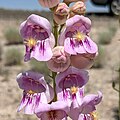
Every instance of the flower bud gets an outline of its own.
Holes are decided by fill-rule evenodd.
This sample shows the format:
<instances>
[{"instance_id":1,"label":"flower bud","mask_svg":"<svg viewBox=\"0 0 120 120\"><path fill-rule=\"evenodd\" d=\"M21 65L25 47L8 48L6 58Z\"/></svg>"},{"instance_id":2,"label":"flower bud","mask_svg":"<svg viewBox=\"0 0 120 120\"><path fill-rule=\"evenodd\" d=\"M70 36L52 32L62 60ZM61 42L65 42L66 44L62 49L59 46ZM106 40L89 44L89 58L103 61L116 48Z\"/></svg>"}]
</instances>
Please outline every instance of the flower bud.
<instances>
[{"instance_id":1,"label":"flower bud","mask_svg":"<svg viewBox=\"0 0 120 120\"><path fill-rule=\"evenodd\" d=\"M38 0L40 4L44 7L48 7L49 8L55 7L60 1L61 0Z\"/></svg>"},{"instance_id":2,"label":"flower bud","mask_svg":"<svg viewBox=\"0 0 120 120\"><path fill-rule=\"evenodd\" d=\"M69 55L64 51L64 47L62 46L58 46L54 48L52 52L53 52L53 54L52 58L48 61L47 60L47 64L48 68L55 72L62 72L66 70L70 65L70 55Z\"/></svg>"},{"instance_id":3,"label":"flower bud","mask_svg":"<svg viewBox=\"0 0 120 120\"><path fill-rule=\"evenodd\" d=\"M64 3L59 3L59 5L55 8L53 14L54 12L53 17L54 19L57 24L64 24L67 19L69 12L69 7Z\"/></svg>"},{"instance_id":4,"label":"flower bud","mask_svg":"<svg viewBox=\"0 0 120 120\"><path fill-rule=\"evenodd\" d=\"M84 15L86 10L86 7L84 2L80 1L78 2L76 2L71 8L70 13L70 17L72 17L77 14L80 15Z\"/></svg>"}]
</instances>

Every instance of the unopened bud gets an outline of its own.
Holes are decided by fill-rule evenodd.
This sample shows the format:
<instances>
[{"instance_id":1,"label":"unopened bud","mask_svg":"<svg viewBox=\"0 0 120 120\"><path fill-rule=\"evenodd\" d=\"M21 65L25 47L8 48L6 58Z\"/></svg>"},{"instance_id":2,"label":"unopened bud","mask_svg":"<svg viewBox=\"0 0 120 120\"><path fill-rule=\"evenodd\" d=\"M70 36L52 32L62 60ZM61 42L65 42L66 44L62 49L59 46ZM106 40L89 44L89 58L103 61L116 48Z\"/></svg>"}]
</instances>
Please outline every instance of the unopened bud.
<instances>
[{"instance_id":1,"label":"unopened bud","mask_svg":"<svg viewBox=\"0 0 120 120\"><path fill-rule=\"evenodd\" d=\"M46 7L50 8L55 7L58 3L59 5L60 0L38 0L40 4L44 7Z\"/></svg>"},{"instance_id":2,"label":"unopened bud","mask_svg":"<svg viewBox=\"0 0 120 120\"><path fill-rule=\"evenodd\" d=\"M76 2L71 8L70 13L70 17L74 17L73 16L78 14L79 15L84 15L86 10L86 7L84 2L78 1L80 2Z\"/></svg>"},{"instance_id":3,"label":"unopened bud","mask_svg":"<svg viewBox=\"0 0 120 120\"><path fill-rule=\"evenodd\" d=\"M64 24L67 19L67 18L69 14L69 7L64 3L59 3L59 5L55 8L53 13L54 13L53 17L56 23L59 24Z\"/></svg>"}]
</instances>

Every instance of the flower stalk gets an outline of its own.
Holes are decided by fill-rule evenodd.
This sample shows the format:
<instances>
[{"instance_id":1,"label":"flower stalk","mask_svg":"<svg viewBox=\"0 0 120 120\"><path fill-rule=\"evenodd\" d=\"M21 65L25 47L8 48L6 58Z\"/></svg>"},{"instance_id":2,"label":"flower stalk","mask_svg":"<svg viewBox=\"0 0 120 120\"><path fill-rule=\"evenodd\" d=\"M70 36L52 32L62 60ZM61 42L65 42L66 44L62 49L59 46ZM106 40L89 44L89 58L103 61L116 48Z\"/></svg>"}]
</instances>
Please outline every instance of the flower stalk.
<instances>
[{"instance_id":1,"label":"flower stalk","mask_svg":"<svg viewBox=\"0 0 120 120\"><path fill-rule=\"evenodd\" d=\"M63 24L60 26L59 33L60 34L65 24Z\"/></svg>"},{"instance_id":2,"label":"flower stalk","mask_svg":"<svg viewBox=\"0 0 120 120\"><path fill-rule=\"evenodd\" d=\"M53 25L54 23L53 28L53 32L55 39L55 46L57 46L58 34L58 27L59 27L57 23L53 20Z\"/></svg>"},{"instance_id":3,"label":"flower stalk","mask_svg":"<svg viewBox=\"0 0 120 120\"><path fill-rule=\"evenodd\" d=\"M56 85L55 78L57 74L56 72L52 72L53 84L54 93L54 97L52 101L54 102L57 101L56 87ZM54 24L53 28L53 32L55 39L55 46L57 46L58 34L58 27L57 23L53 20L53 24Z\"/></svg>"},{"instance_id":4,"label":"flower stalk","mask_svg":"<svg viewBox=\"0 0 120 120\"><path fill-rule=\"evenodd\" d=\"M57 73L56 72L52 72L53 84L54 93L54 97L52 101L53 102L57 101L57 100L56 87L55 76L56 78Z\"/></svg>"},{"instance_id":5,"label":"flower stalk","mask_svg":"<svg viewBox=\"0 0 120 120\"><path fill-rule=\"evenodd\" d=\"M48 77L52 78L52 86L46 82L44 75L38 73L32 72L26 72L20 73L17 77L17 81L20 88L24 91L22 100L18 110L20 112L23 108L26 114L36 114L37 117L42 120L67 120L68 115L72 120L88 120L93 118L91 114L95 109L96 105L100 103L102 98L102 93L98 90L98 94L94 94L84 95L84 87L87 83L89 79L88 71L84 70L91 67L94 60L98 52L98 48L96 44L88 35L90 31L91 27L91 20L81 14L86 10L85 4L81 3L75 5L72 10L68 4L68 7L65 3L77 2L79 0L66 0L62 3L58 0L39 0L39 2L42 6L51 8L50 9L53 14L53 27L50 23L46 18L33 14L27 18L27 20L22 23L20 27L20 33L24 41L26 49L24 59L25 63L26 62L34 58L38 61L42 61L46 62L47 66L51 71L51 75ZM71 11L75 14L70 15Z\"/></svg>"}]
</instances>

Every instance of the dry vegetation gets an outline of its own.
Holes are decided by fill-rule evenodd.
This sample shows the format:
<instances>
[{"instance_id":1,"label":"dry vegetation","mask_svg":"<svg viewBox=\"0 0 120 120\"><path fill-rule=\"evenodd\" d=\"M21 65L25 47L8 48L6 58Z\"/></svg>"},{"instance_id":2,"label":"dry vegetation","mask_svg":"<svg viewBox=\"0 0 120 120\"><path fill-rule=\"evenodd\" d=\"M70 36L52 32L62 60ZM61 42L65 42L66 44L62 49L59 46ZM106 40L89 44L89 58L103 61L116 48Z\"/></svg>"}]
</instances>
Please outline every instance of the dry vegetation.
<instances>
[{"instance_id":1,"label":"dry vegetation","mask_svg":"<svg viewBox=\"0 0 120 120\"><path fill-rule=\"evenodd\" d=\"M23 62L24 48L23 44L17 44L21 43L21 41L17 42L18 43L15 42L22 39L18 37L18 31L19 25L29 14L34 13L34 12L8 11L1 10L0 13L0 68L0 120L36 120L36 116L29 116L21 114L16 112L17 108L18 104L19 105L22 94L22 90L19 89L17 84L16 81L16 76L19 72L24 71L31 69L44 72L49 73L48 69L44 69L45 65L39 63L34 61L26 63ZM90 71L89 69L90 75L90 79L88 85L87 83L86 91L86 95L89 91L89 93L96 93L98 89L99 90L102 91L104 97L102 102L98 107L97 111L99 115L100 120L119 120L115 117L116 113L113 111L118 108L118 93L113 90L112 87L112 81L114 80L118 81L118 73L114 71L119 68L118 67L119 63L120 65L120 31L118 28L119 24L117 19L113 17L105 16L88 16L90 17L92 21L92 25L91 36L94 41L99 44L99 55L92 69ZM48 16L49 19L49 13L44 14L43 11L44 16ZM14 37L15 36L15 38L11 39L11 36ZM14 31L10 29L15 28ZM8 33L10 32L10 38L8 34ZM11 35L13 34L14 34L14 36Z\"/></svg>"}]
</instances>

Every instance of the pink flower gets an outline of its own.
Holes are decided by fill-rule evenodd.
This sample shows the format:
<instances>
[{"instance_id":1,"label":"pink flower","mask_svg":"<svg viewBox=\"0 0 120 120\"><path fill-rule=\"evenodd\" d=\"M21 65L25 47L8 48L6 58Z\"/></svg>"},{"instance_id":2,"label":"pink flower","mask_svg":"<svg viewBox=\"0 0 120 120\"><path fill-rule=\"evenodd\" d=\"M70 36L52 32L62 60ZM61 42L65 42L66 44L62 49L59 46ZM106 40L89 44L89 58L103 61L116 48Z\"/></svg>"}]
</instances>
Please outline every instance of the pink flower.
<instances>
[{"instance_id":1,"label":"pink flower","mask_svg":"<svg viewBox=\"0 0 120 120\"><path fill-rule=\"evenodd\" d=\"M86 114L88 114L94 111L95 109L96 111L95 105L99 104L101 102L102 98L102 93L99 91L98 90L98 95L94 94L89 94L83 97L81 105L82 109L81 113Z\"/></svg>"},{"instance_id":2,"label":"pink flower","mask_svg":"<svg viewBox=\"0 0 120 120\"><path fill-rule=\"evenodd\" d=\"M56 77L56 87L57 97L61 102L61 100L66 102L70 108L70 111L67 112L68 116L72 118L72 120L78 120L79 116L82 114L88 114L94 111L95 110L95 106L101 102L102 97L102 93L100 92L98 92L98 95L92 94L84 96L84 85L87 83L88 79L88 72L84 70L80 70L76 68L72 67L70 67L65 71L61 73L59 73Z\"/></svg>"},{"instance_id":3,"label":"pink flower","mask_svg":"<svg viewBox=\"0 0 120 120\"><path fill-rule=\"evenodd\" d=\"M64 100L68 102L69 105L71 105L71 101L74 105L74 107L80 106L78 105L80 101L81 100L79 100L81 96L81 87L83 87L88 81L88 73L87 71L78 69L73 67L69 67L67 70L61 73L60 73L57 75L55 81L56 79L56 89L58 100L63 100L64 102Z\"/></svg>"},{"instance_id":4,"label":"pink flower","mask_svg":"<svg viewBox=\"0 0 120 120\"><path fill-rule=\"evenodd\" d=\"M51 51L53 51L53 55L51 59L48 61L47 60L47 64L48 68L55 72L62 72L66 70L70 65L70 56L64 51L64 47L62 46L58 46L56 47Z\"/></svg>"},{"instance_id":5,"label":"pink flower","mask_svg":"<svg viewBox=\"0 0 120 120\"><path fill-rule=\"evenodd\" d=\"M96 109L96 105L97 105L101 102L102 98L102 93L100 92L98 92L98 95L92 94L87 95L82 97L82 95L79 102L79 104L76 108L75 105L73 103L71 104L70 111L67 113L72 120L85 120L83 119L88 120L93 120L93 117L91 113L95 111Z\"/></svg>"},{"instance_id":6,"label":"pink flower","mask_svg":"<svg viewBox=\"0 0 120 120\"><path fill-rule=\"evenodd\" d=\"M71 8L70 13L70 17L73 17L75 15L84 15L86 10L85 3L81 1L79 1L75 3Z\"/></svg>"},{"instance_id":7,"label":"pink flower","mask_svg":"<svg viewBox=\"0 0 120 120\"><path fill-rule=\"evenodd\" d=\"M40 4L44 7L48 7L49 8L55 7L60 1L61 0L38 0Z\"/></svg>"},{"instance_id":8,"label":"pink flower","mask_svg":"<svg viewBox=\"0 0 120 120\"><path fill-rule=\"evenodd\" d=\"M77 68L85 68L91 66L92 63L98 51L98 48L96 44L92 41L88 35L88 34L90 31L91 27L91 23L90 19L81 15L82 16L78 15L75 15L75 16L71 18L66 21L66 27L62 33L61 34L59 38L59 43L60 45L64 45L64 48L67 53L71 54L71 61L72 65L76 67L77 65Z\"/></svg>"},{"instance_id":9,"label":"pink flower","mask_svg":"<svg viewBox=\"0 0 120 120\"><path fill-rule=\"evenodd\" d=\"M53 102L50 104L40 104L36 110L35 111L36 114L39 119L40 117L40 120L67 120L67 114L66 113L69 109L68 105L66 105L68 104L62 101L55 101L57 102Z\"/></svg>"},{"instance_id":10,"label":"pink flower","mask_svg":"<svg viewBox=\"0 0 120 120\"><path fill-rule=\"evenodd\" d=\"M69 13L69 7L64 3L59 3L57 7L54 9L53 14L54 12L53 17L56 23L62 25L60 24L64 24L68 17Z\"/></svg>"},{"instance_id":11,"label":"pink flower","mask_svg":"<svg viewBox=\"0 0 120 120\"><path fill-rule=\"evenodd\" d=\"M39 61L49 61L47 60L51 59L52 55L52 50L51 50L54 46L55 42L53 34L51 32L51 26L48 20L44 18L37 15L32 14L32 15L28 17L28 19L21 24L20 29L20 33L22 37L24 40L25 45L26 49L26 51L24 59L26 61L31 60L29 59L34 58Z\"/></svg>"},{"instance_id":12,"label":"pink flower","mask_svg":"<svg viewBox=\"0 0 120 120\"><path fill-rule=\"evenodd\" d=\"M67 114L74 120L78 120L79 117L79 120L84 120L86 118L86 120L92 120L94 119L91 119L87 116L96 110L96 107L95 106L99 104L101 102L102 98L102 93L100 92L98 92L98 95L92 94L91 94L84 96L83 97L79 103L80 103L79 107L75 108L74 108L72 104L71 109L69 113ZM74 115L73 113L74 111ZM92 118L92 116L90 117ZM82 119L83 117L84 119Z\"/></svg>"},{"instance_id":13,"label":"pink flower","mask_svg":"<svg viewBox=\"0 0 120 120\"><path fill-rule=\"evenodd\" d=\"M47 84L46 83L44 79L44 76L41 74L30 71L26 72L24 72L19 74L17 77L17 81L19 86L23 91L23 97L21 101L20 105L18 109L18 112L22 110L24 108L25 115L26 114L33 114L35 110L41 102L42 103L47 103L51 101L53 99L54 95L53 90L51 86Z\"/></svg>"},{"instance_id":14,"label":"pink flower","mask_svg":"<svg viewBox=\"0 0 120 120\"><path fill-rule=\"evenodd\" d=\"M71 18L66 21L66 26L65 30L61 33L59 40L59 44L62 45L64 45L65 49L66 52L73 55L81 54L86 53L94 54L98 51L98 47L97 46L90 38L87 34L90 32L91 24L91 23L90 19L81 15L82 16L78 15L75 15L75 16Z\"/></svg>"}]
</instances>

